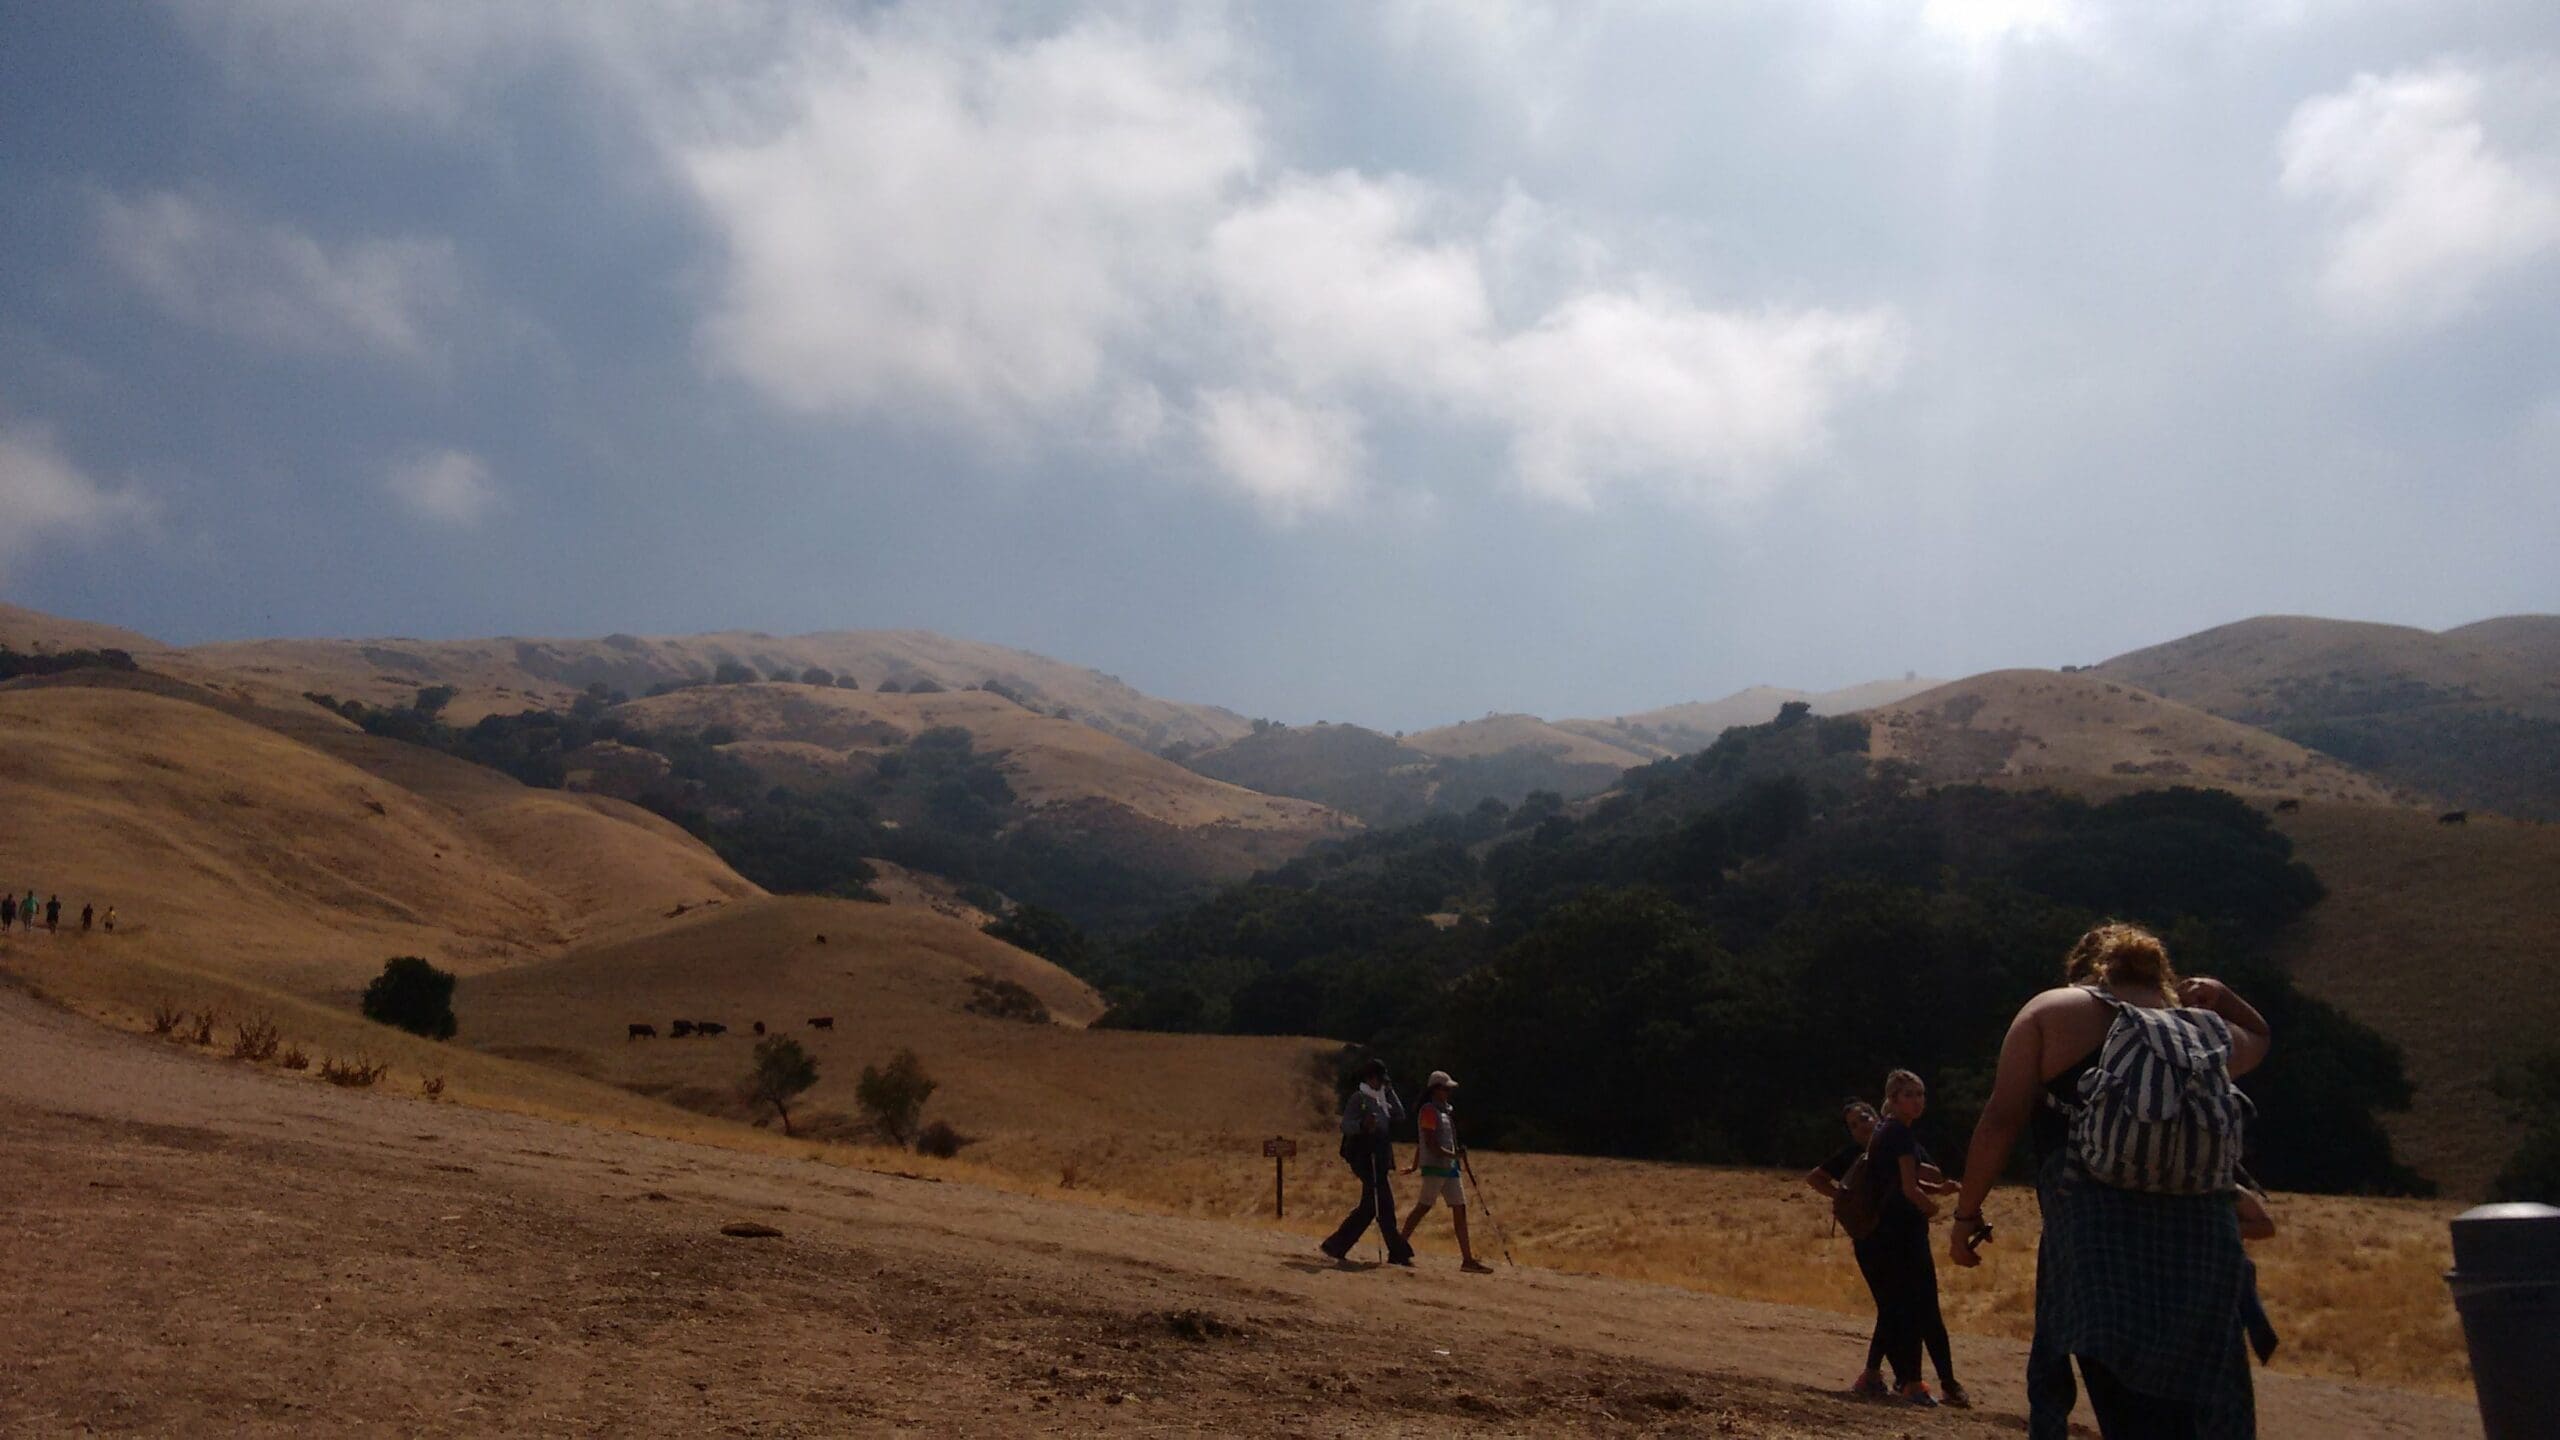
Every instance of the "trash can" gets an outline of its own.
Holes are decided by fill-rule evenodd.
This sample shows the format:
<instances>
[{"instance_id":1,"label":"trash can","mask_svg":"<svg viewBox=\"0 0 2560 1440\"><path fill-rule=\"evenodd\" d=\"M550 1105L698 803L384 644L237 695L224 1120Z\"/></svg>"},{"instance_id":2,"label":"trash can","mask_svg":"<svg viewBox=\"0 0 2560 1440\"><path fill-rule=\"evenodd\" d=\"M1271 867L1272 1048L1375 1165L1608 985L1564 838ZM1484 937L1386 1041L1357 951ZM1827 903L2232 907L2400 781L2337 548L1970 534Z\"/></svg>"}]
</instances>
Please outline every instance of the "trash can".
<instances>
[{"instance_id":1,"label":"trash can","mask_svg":"<svg viewBox=\"0 0 2560 1440\"><path fill-rule=\"evenodd\" d=\"M2479 1407L2487 1440L2549 1440L2560 1435L2560 1410L2549 1387L2560 1372L2560 1209L2540 1204L2494 1204L2474 1208L2451 1222L2455 1268L2446 1276L2466 1334Z\"/></svg>"}]
</instances>

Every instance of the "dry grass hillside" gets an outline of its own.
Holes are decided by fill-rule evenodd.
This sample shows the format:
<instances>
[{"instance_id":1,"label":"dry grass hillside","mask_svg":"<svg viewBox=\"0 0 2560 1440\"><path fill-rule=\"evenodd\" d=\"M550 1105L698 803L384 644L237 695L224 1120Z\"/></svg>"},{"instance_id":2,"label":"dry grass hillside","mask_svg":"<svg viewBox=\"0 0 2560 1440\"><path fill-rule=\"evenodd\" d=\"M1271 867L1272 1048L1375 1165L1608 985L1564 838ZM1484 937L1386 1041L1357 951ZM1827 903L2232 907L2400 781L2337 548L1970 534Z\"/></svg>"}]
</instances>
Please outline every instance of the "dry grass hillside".
<instances>
[{"instance_id":1,"label":"dry grass hillside","mask_svg":"<svg viewBox=\"0 0 2560 1440\"><path fill-rule=\"evenodd\" d=\"M2560 1036L2560 827L2479 816L2462 826L2441 825L2427 813L2357 804L2313 803L2274 818L2330 890L2287 951L2291 966L2305 987L2371 1025L2400 1046L2418 1091L2411 1112L2387 1121L2400 1155L2455 1196L2478 1195L2512 1154L2519 1132L2488 1087L2496 1071Z\"/></svg>"},{"instance_id":2,"label":"dry grass hillside","mask_svg":"<svg viewBox=\"0 0 2560 1440\"><path fill-rule=\"evenodd\" d=\"M1841 715L1896 703L1940 686L1944 680L1916 678L1873 681L1826 692L1808 692L1769 686L1754 686L1714 701L1689 702L1612 718L1559 721L1558 726L1655 758L1691 752L1713 744L1728 727L1763 724L1777 716L1784 703L1806 701L1817 715Z\"/></svg>"},{"instance_id":3,"label":"dry grass hillside","mask_svg":"<svg viewBox=\"0 0 2560 1440\"><path fill-rule=\"evenodd\" d=\"M2119 656L2093 668L2096 673L2220 714L2258 724L2309 714L2393 704L2392 692L2416 689L2507 705L2527 712L2560 716L2560 616L2518 616L2484 621L2439 633L2411 627L2295 616L2267 616L2237 622Z\"/></svg>"},{"instance_id":4,"label":"dry grass hillside","mask_svg":"<svg viewBox=\"0 0 2560 1440\"><path fill-rule=\"evenodd\" d=\"M1487 758L1525 749L1546 753L1567 764L1626 769L1657 757L1524 714L1497 714L1480 719L1411 733L1403 738L1404 745L1423 754L1451 758Z\"/></svg>"},{"instance_id":5,"label":"dry grass hillside","mask_svg":"<svg viewBox=\"0 0 2560 1440\"><path fill-rule=\"evenodd\" d=\"M2267 733L2092 674L2009 669L1976 676L1870 712L1872 758L1908 762L1929 782L2005 781L2068 787L2083 776L2160 785L2208 785L2249 794L2386 804L2394 799L2387 787L2339 762Z\"/></svg>"},{"instance_id":6,"label":"dry grass hillside","mask_svg":"<svg viewBox=\"0 0 2560 1440\"><path fill-rule=\"evenodd\" d=\"M0 647L26 653L41 653L85 649L119 649L138 655L167 648L151 637L109 625L55 616L0 602Z\"/></svg>"},{"instance_id":7,"label":"dry grass hillside","mask_svg":"<svg viewBox=\"0 0 2560 1440\"><path fill-rule=\"evenodd\" d=\"M814 666L873 690L886 680L902 688L924 678L951 690L994 681L1029 703L1150 749L1176 742L1212 744L1247 732L1247 721L1223 709L1156 699L1107 674L1024 651L920 631L830 631L795 637L735 631L680 637L609 636L592 639L278 639L211 644L177 652L164 663L178 673L255 681L290 695L312 690L381 705L405 704L424 685L450 685L458 692L446 714L460 724L494 711L564 707L584 688L597 682L638 697L658 683L709 679L723 663L742 663L762 677L799 676Z\"/></svg>"},{"instance_id":8,"label":"dry grass hillside","mask_svg":"<svg viewBox=\"0 0 2560 1440\"><path fill-rule=\"evenodd\" d=\"M980 752L1000 752L1007 782L1041 824L1179 873L1234 877L1288 859L1316 840L1348 834L1358 823L1312 802L1263 794L1205 776L1083 725L1035 712L992 692L961 691L916 695L793 685L700 686L630 703L621 713L649 728L727 725L740 736L736 753L781 778L846 772L932 728L954 727L968 731Z\"/></svg>"}]
</instances>

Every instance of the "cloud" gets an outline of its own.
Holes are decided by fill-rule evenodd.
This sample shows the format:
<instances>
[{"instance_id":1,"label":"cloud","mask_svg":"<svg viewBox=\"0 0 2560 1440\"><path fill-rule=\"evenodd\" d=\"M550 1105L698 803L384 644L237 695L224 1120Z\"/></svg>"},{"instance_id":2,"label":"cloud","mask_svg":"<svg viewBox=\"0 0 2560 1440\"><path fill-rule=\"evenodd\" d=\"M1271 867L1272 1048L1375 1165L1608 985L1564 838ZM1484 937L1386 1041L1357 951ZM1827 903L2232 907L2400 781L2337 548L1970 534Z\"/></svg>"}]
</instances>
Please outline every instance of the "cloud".
<instances>
[{"instance_id":1,"label":"cloud","mask_svg":"<svg viewBox=\"0 0 2560 1440\"><path fill-rule=\"evenodd\" d=\"M1294 525L1313 515L1343 509L1360 495L1366 454L1357 416L1345 408L1311 405L1288 396L1221 389L1202 393L1197 421L1200 438L1219 471L1268 518L1282 525Z\"/></svg>"},{"instance_id":2,"label":"cloud","mask_svg":"<svg viewBox=\"0 0 2560 1440\"><path fill-rule=\"evenodd\" d=\"M185 322L281 349L324 355L367 354L412 363L432 361L436 351L435 327L454 306L460 289L450 241L414 238L370 239L329 247L288 226L256 221L216 206L162 191L132 199L102 193L95 199L95 221L102 252L117 271L171 315Z\"/></svg>"},{"instance_id":3,"label":"cloud","mask_svg":"<svg viewBox=\"0 0 2560 1440\"><path fill-rule=\"evenodd\" d=\"M839 27L772 78L767 114L732 137L684 145L675 162L722 240L727 265L705 333L715 360L796 410L923 407L1006 425L1101 397L1113 347L1138 339L1160 316L1165 287L1194 268L1190 251L1258 150L1253 117L1220 83L1221 47L1202 36L1145 37L1105 21L1012 45L888 21Z\"/></svg>"},{"instance_id":4,"label":"cloud","mask_svg":"<svg viewBox=\"0 0 2560 1440\"><path fill-rule=\"evenodd\" d=\"M458 530L473 528L504 499L484 462L468 452L448 448L395 464L385 478L385 488L417 518Z\"/></svg>"},{"instance_id":5,"label":"cloud","mask_svg":"<svg viewBox=\"0 0 2560 1440\"><path fill-rule=\"evenodd\" d=\"M38 423L0 424L0 571L16 558L63 537L86 541L108 534L118 526L147 521L152 511L146 499L130 491L110 491L76 467L59 447L48 428Z\"/></svg>"},{"instance_id":6,"label":"cloud","mask_svg":"<svg viewBox=\"0 0 2560 1440\"><path fill-rule=\"evenodd\" d=\"M2510 156L2492 148L2482 117L2488 80L2454 63L2423 68L2357 76L2345 90L2305 100L2293 113L2280 138L2281 190L2291 198L2323 203L2335 227L2314 289L2324 308L2349 321L2376 325L2440 323L2472 309L2495 279L2560 244L2560 188L2549 156Z\"/></svg>"}]
</instances>

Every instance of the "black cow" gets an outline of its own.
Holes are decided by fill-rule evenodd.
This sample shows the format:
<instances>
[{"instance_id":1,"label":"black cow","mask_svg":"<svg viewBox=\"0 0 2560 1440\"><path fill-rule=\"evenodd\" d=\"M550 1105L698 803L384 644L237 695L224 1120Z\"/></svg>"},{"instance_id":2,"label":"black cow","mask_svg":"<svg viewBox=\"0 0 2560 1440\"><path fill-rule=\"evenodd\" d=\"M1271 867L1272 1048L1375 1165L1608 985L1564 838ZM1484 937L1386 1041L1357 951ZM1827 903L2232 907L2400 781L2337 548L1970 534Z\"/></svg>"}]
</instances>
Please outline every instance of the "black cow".
<instances>
[{"instance_id":1,"label":"black cow","mask_svg":"<svg viewBox=\"0 0 2560 1440\"><path fill-rule=\"evenodd\" d=\"M2444 825L2463 825L2468 823L2468 810L2458 810L2444 813L2438 817L2438 823Z\"/></svg>"},{"instance_id":2,"label":"black cow","mask_svg":"<svg viewBox=\"0 0 2560 1440\"><path fill-rule=\"evenodd\" d=\"M708 1037L723 1034L727 1028L724 1024L716 1022L695 1022L695 1028L698 1035Z\"/></svg>"},{"instance_id":3,"label":"black cow","mask_svg":"<svg viewBox=\"0 0 2560 1440\"><path fill-rule=\"evenodd\" d=\"M752 1023L752 1030L755 1035L762 1036L766 1033L765 1023L759 1020Z\"/></svg>"},{"instance_id":4,"label":"black cow","mask_svg":"<svg viewBox=\"0 0 2560 1440\"><path fill-rule=\"evenodd\" d=\"M656 1038L658 1033L653 1024L633 1023L628 1026L628 1039Z\"/></svg>"},{"instance_id":5,"label":"black cow","mask_svg":"<svg viewBox=\"0 0 2560 1440\"><path fill-rule=\"evenodd\" d=\"M685 1038L696 1033L696 1026L693 1021L677 1020L671 1023L670 1032L670 1038Z\"/></svg>"},{"instance_id":6,"label":"black cow","mask_svg":"<svg viewBox=\"0 0 2560 1440\"><path fill-rule=\"evenodd\" d=\"M2298 812L2301 808L2301 800L2288 798L2278 801L2273 808L2275 813L2287 813Z\"/></svg>"},{"instance_id":7,"label":"black cow","mask_svg":"<svg viewBox=\"0 0 2560 1440\"><path fill-rule=\"evenodd\" d=\"M826 1031L832 1031L834 1024L834 1018L830 1015L820 1017L812 1017L806 1022L811 1029Z\"/></svg>"}]
</instances>

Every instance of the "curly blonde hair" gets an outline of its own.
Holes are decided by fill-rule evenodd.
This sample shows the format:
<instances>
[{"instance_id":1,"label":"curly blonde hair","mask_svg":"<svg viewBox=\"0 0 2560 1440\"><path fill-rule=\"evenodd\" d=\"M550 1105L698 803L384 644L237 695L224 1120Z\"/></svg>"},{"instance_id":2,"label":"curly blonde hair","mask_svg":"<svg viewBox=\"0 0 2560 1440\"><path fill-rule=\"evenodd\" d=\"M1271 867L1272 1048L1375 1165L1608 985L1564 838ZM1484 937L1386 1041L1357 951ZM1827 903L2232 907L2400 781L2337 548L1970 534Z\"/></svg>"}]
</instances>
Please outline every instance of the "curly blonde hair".
<instances>
[{"instance_id":1,"label":"curly blonde hair","mask_svg":"<svg viewBox=\"0 0 2560 1440\"><path fill-rule=\"evenodd\" d=\"M2096 926L2081 937L2066 955L2064 977L2067 984L2147 984L2156 986L2174 1004L2180 999L2180 982L2163 941L2147 929L2127 923L2112 921Z\"/></svg>"}]
</instances>

